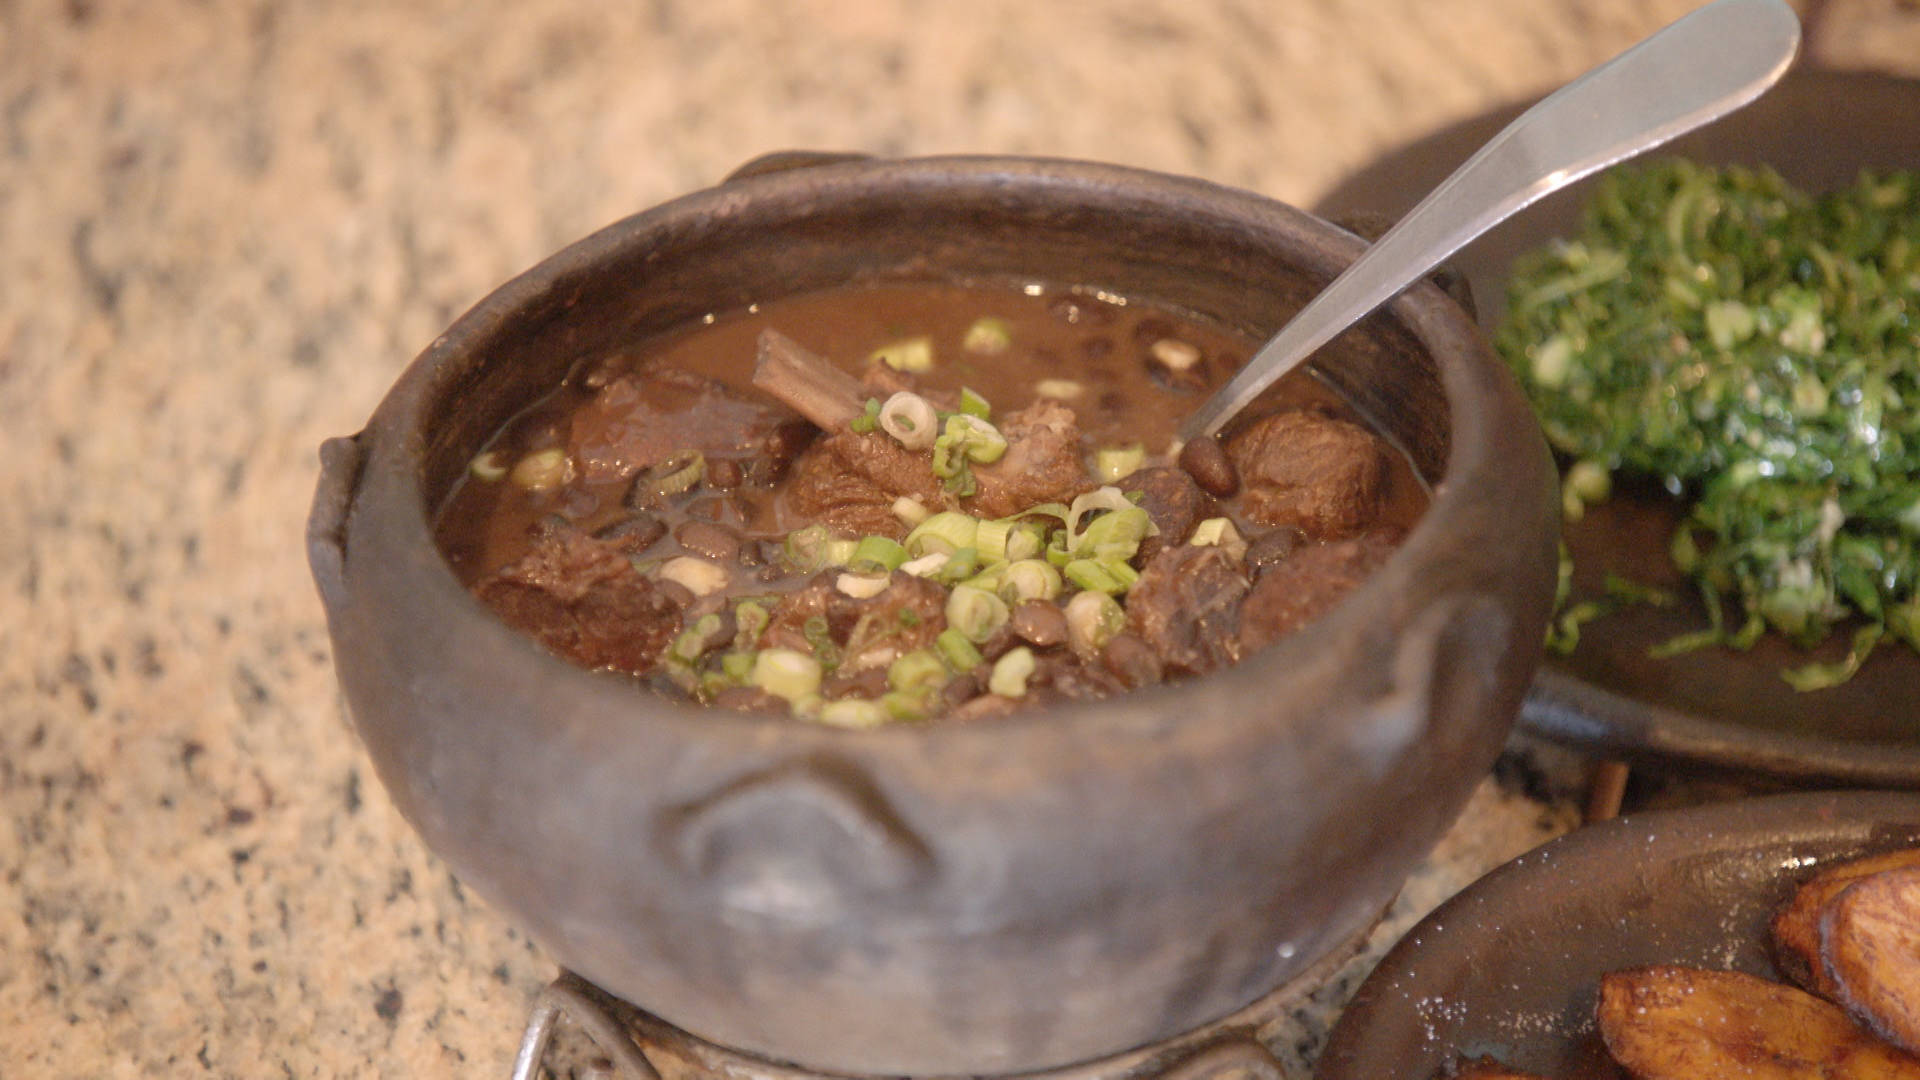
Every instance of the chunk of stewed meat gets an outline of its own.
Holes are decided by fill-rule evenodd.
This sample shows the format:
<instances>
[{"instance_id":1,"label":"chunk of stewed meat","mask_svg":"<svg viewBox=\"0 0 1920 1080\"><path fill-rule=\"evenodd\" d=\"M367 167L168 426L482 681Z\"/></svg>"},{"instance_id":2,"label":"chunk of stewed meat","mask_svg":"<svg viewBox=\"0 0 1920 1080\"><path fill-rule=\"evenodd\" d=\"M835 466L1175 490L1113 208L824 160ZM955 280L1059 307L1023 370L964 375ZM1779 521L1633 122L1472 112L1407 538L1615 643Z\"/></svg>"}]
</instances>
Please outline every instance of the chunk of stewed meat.
<instances>
[{"instance_id":1,"label":"chunk of stewed meat","mask_svg":"<svg viewBox=\"0 0 1920 1080\"><path fill-rule=\"evenodd\" d=\"M936 583L896 570L883 590L870 597L855 597L840 588L841 570L828 570L816 575L805 586L781 599L774 607L759 644L765 648L783 648L813 654L828 666L848 675L876 668L884 671L899 655L933 646L934 640L945 627L946 590Z\"/></svg>"},{"instance_id":2,"label":"chunk of stewed meat","mask_svg":"<svg viewBox=\"0 0 1920 1080\"><path fill-rule=\"evenodd\" d=\"M914 651L933 647L935 639L946 627L945 608L948 591L937 583L896 570L883 591L859 603L859 616L844 641L841 670L883 670L901 656Z\"/></svg>"},{"instance_id":3,"label":"chunk of stewed meat","mask_svg":"<svg viewBox=\"0 0 1920 1080\"><path fill-rule=\"evenodd\" d=\"M1120 678L1100 664L1085 662L1071 655L1042 656L1028 680L1027 697L1038 703L1046 703L1107 698L1125 692L1128 687Z\"/></svg>"},{"instance_id":4,"label":"chunk of stewed meat","mask_svg":"<svg viewBox=\"0 0 1920 1080\"><path fill-rule=\"evenodd\" d=\"M1138 494L1136 504L1146 510L1157 531L1142 540L1138 554L1143 564L1149 561L1163 548L1183 544L1197 523L1213 511L1213 502L1186 471L1175 467L1155 466L1138 470L1118 482L1117 486L1131 498Z\"/></svg>"},{"instance_id":5,"label":"chunk of stewed meat","mask_svg":"<svg viewBox=\"0 0 1920 1080\"><path fill-rule=\"evenodd\" d=\"M908 528L893 508L898 497L909 497L932 509L942 505L942 485L932 472L927 454L910 452L890 436L877 432L863 434L842 429L816 442L796 463L782 496L786 513L798 520L821 523L838 534L849 536L877 535L900 539Z\"/></svg>"},{"instance_id":6,"label":"chunk of stewed meat","mask_svg":"<svg viewBox=\"0 0 1920 1080\"><path fill-rule=\"evenodd\" d=\"M1250 589L1248 579L1237 563L1221 547L1185 545L1163 549L1148 565L1129 592L1126 605L1130 629L1159 655L1167 671L1188 674L1202 674L1230 664L1240 656L1239 605Z\"/></svg>"},{"instance_id":7,"label":"chunk of stewed meat","mask_svg":"<svg viewBox=\"0 0 1920 1080\"><path fill-rule=\"evenodd\" d=\"M947 494L924 452L909 451L891 436L878 432L835 431L819 441L799 458L784 493L785 510L798 518L821 523L843 536L878 535L899 539L908 529L893 509L896 501L905 496L933 509L954 505L983 518L1006 517L1047 502L1068 502L1093 486L1080 454L1080 433L1072 411L1046 399L1008 416L998 426L1009 445L998 462L973 467L976 493L961 500Z\"/></svg>"},{"instance_id":8,"label":"chunk of stewed meat","mask_svg":"<svg viewBox=\"0 0 1920 1080\"><path fill-rule=\"evenodd\" d=\"M1349 592L1377 570L1393 554L1399 537L1391 530L1377 530L1358 537L1302 547L1262 573L1240 610L1240 645L1244 655L1292 633L1333 608Z\"/></svg>"},{"instance_id":9,"label":"chunk of stewed meat","mask_svg":"<svg viewBox=\"0 0 1920 1080\"><path fill-rule=\"evenodd\" d=\"M1094 486L1080 454L1081 432L1074 412L1055 401L1043 398L994 422L1009 444L1000 460L972 469L978 492L962 504L968 512L988 519L1009 516L1043 503L1068 503Z\"/></svg>"},{"instance_id":10,"label":"chunk of stewed meat","mask_svg":"<svg viewBox=\"0 0 1920 1080\"><path fill-rule=\"evenodd\" d=\"M827 570L815 575L807 584L783 597L772 609L768 623L759 640L760 647L788 649L801 652L814 652L821 642L844 642L861 615L860 601L836 587L841 570ZM820 658L838 661L836 656Z\"/></svg>"},{"instance_id":11,"label":"chunk of stewed meat","mask_svg":"<svg viewBox=\"0 0 1920 1080\"><path fill-rule=\"evenodd\" d=\"M1264 417L1233 436L1226 449L1239 474L1242 487L1242 507L1249 518L1264 525L1296 527L1315 539L1334 539L1356 535L1378 518L1389 465L1389 449L1381 440L1357 424L1311 411L1293 410Z\"/></svg>"},{"instance_id":12,"label":"chunk of stewed meat","mask_svg":"<svg viewBox=\"0 0 1920 1080\"><path fill-rule=\"evenodd\" d=\"M525 555L476 583L475 594L511 626L530 634L555 653L587 667L615 669L635 674L646 674L681 627L680 607L660 585L635 569L617 541L601 540L576 529L558 528L545 532Z\"/></svg>"},{"instance_id":13,"label":"chunk of stewed meat","mask_svg":"<svg viewBox=\"0 0 1920 1080\"><path fill-rule=\"evenodd\" d=\"M652 364L604 378L590 400L573 412L568 429L568 450L588 484L621 480L690 450L739 461L749 480L766 484L776 480L795 454L811 439L813 428L786 407L762 400L751 400L717 380L661 364Z\"/></svg>"}]
</instances>

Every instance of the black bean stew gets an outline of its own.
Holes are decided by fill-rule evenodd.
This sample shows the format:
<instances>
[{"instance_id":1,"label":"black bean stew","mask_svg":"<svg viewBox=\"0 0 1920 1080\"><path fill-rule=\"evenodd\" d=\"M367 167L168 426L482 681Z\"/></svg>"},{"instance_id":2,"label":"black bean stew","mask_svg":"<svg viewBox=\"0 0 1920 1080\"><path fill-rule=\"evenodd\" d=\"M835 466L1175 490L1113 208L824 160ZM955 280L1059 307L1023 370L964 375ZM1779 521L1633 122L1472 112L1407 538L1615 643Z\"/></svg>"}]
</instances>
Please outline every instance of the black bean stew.
<instances>
[{"instance_id":1,"label":"black bean stew","mask_svg":"<svg viewBox=\"0 0 1920 1080\"><path fill-rule=\"evenodd\" d=\"M1216 670L1317 618L1382 562L1425 505L1406 462L1304 381L1283 384L1219 445L1178 446L1177 422L1250 355L1251 343L1209 325L1107 294L1051 289L890 283L798 297L719 317L638 352L582 364L558 391L511 422L477 458L439 516L439 541L462 580L500 617L576 663L636 675L664 693L731 708L786 714L843 726L988 715L1064 699L1096 698Z\"/></svg>"}]
</instances>

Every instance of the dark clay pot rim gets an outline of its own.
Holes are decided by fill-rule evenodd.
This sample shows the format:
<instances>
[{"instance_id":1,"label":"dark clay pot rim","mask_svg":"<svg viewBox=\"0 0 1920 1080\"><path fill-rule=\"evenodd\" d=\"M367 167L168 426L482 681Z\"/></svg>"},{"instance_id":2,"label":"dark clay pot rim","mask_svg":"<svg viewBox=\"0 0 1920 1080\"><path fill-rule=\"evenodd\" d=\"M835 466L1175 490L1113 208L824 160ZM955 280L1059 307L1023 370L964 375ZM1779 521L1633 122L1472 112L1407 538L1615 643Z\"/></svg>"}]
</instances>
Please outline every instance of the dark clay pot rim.
<instances>
[{"instance_id":1,"label":"dark clay pot rim","mask_svg":"<svg viewBox=\"0 0 1920 1080\"><path fill-rule=\"evenodd\" d=\"M1136 706L1171 714L1202 685L1233 694L1258 694L1278 677L1326 661L1337 643L1362 635L1391 611L1414 568L1444 561L1461 540L1481 540L1471 499L1497 497L1528 499L1524 476L1495 458L1502 426L1535 423L1472 318L1437 287L1422 281L1382 309L1421 340L1436 362L1448 404L1451 451L1426 513L1383 568L1313 625L1219 673L1104 700L1022 711L969 724L894 724L863 731L739 713L661 698L619 676L581 670L498 621L455 577L432 539L432 509L418 497L386 521L435 556L410 601L434 605L515 638L526 660L555 678L595 679L593 698L628 702L657 723L778 731L785 742L843 747L844 740L933 742L997 737L1011 728L1130 724ZM1189 213L1214 212L1220 229L1244 229L1240 214L1280 233L1319 233L1341 260L1357 258L1362 240L1286 204L1219 184L1092 161L947 156L909 160L858 160L805 167L803 189L788 170L751 175L676 198L601 228L507 281L460 317L408 366L367 425L367 432L393 431L398 438L372 438L366 470L413 473L406 490L420 496L415 455L424 452L430 412L525 312L546 307L615 260L666 237L688 217L732 217L749 206L785 206L796 213L879 184L953 199L956 180L973 184L973 198L991 198L994 186L1042 186L1069 198L1144 207L1176 202ZM1339 267L1302 249L1302 266L1331 276ZM1469 401L1487 411L1482 423L1466 423Z\"/></svg>"}]
</instances>

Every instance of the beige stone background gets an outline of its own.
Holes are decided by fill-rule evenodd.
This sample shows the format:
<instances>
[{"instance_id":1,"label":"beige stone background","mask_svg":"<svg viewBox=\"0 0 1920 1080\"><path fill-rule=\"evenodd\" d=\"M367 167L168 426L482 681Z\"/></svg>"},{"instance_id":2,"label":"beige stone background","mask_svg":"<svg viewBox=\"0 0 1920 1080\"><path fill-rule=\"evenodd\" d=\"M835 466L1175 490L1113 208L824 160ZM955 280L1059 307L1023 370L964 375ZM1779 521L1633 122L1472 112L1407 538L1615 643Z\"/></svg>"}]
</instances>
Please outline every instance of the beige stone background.
<instances>
[{"instance_id":1,"label":"beige stone background","mask_svg":"<svg viewBox=\"0 0 1920 1080\"><path fill-rule=\"evenodd\" d=\"M737 0L392 2L228 0L0 0L0 1076L505 1076L531 996L554 973L550 963L424 850L378 789L342 713L301 539L321 439L356 430L399 369L454 316L520 268L604 223L715 179L757 153L792 146L907 154L965 150L1081 156L1197 175L1303 203L1371 156L1443 123L1557 84L1697 5L1691 0ZM1476 874L1570 821L1565 804L1490 780L1375 944ZM1816 51L1840 66L1913 66L1920 12L1889 0L1823 4ZM1351 980L1329 990L1280 1038L1296 1065L1309 1060Z\"/></svg>"}]
</instances>

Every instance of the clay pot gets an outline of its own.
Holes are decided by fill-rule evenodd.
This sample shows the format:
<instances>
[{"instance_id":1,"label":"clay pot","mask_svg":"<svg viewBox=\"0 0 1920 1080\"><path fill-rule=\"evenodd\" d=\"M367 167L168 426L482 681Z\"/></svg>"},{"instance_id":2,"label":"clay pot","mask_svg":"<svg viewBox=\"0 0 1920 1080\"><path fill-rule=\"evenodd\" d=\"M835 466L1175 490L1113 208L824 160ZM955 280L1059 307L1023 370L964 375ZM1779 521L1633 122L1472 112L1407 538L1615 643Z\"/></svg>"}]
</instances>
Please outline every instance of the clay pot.
<instances>
[{"instance_id":1,"label":"clay pot","mask_svg":"<svg viewBox=\"0 0 1920 1080\"><path fill-rule=\"evenodd\" d=\"M1008 1074L1086 1060L1172 1035L1234 1011L1367 927L1454 817L1499 750L1538 658L1554 579L1557 499L1547 451L1524 401L1464 312L1425 284L1322 354L1323 378L1369 391L1380 419L1436 488L1429 511L1388 564L1325 619L1219 675L1108 700L972 723L850 731L669 703L621 677L571 667L496 620L463 590L433 544L429 519L482 441L579 361L718 310L858 279L927 276L1085 283L1183 308L1265 337L1360 249L1355 238L1286 205L1206 183L1101 165L1025 159L950 158L765 168L622 221L558 253L478 303L408 368L360 435L328 442L308 540L351 713L385 787L434 851L565 965L672 1023L717 1043L821 1070L877 1074Z\"/></svg>"}]
</instances>

